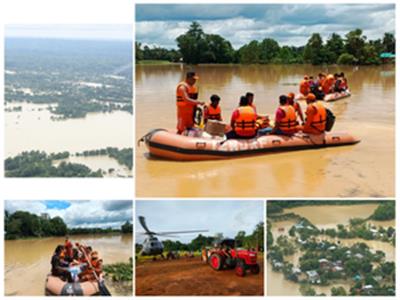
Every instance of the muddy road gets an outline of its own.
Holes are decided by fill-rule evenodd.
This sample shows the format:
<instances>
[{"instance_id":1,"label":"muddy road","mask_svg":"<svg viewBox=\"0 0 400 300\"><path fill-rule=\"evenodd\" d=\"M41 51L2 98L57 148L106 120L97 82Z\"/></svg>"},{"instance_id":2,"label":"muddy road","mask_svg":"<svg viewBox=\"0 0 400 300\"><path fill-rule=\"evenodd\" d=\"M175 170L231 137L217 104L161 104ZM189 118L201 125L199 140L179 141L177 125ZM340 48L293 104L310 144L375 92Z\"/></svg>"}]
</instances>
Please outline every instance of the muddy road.
<instances>
[{"instance_id":1,"label":"muddy road","mask_svg":"<svg viewBox=\"0 0 400 300\"><path fill-rule=\"evenodd\" d=\"M211 296L224 295L264 295L263 280L264 282L264 267L263 260L259 259L261 272L257 276L249 273L244 277L238 277L233 270L214 271L208 265L201 262L199 258L182 258L175 261L150 261L136 264L136 295L167 295L171 296L178 295L207 295Z\"/></svg>"}]
</instances>

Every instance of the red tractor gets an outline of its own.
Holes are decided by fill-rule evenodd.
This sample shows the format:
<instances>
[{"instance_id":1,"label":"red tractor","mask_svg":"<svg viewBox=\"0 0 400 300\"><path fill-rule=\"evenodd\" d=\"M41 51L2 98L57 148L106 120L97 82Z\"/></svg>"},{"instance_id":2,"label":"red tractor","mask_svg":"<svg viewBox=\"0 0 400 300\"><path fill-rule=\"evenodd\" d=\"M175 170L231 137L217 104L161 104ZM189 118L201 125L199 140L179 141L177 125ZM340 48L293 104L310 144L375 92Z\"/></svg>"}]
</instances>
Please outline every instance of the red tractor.
<instances>
[{"instance_id":1,"label":"red tractor","mask_svg":"<svg viewBox=\"0 0 400 300\"><path fill-rule=\"evenodd\" d=\"M207 256L202 259L209 264L213 269L217 271L225 269L235 269L235 272L237 275L242 277L246 275L247 270L254 274L258 274L260 272L260 268L257 262L257 252L253 250L238 249L236 246L235 240L231 239L223 239L215 248L206 250L204 253Z\"/></svg>"}]
</instances>

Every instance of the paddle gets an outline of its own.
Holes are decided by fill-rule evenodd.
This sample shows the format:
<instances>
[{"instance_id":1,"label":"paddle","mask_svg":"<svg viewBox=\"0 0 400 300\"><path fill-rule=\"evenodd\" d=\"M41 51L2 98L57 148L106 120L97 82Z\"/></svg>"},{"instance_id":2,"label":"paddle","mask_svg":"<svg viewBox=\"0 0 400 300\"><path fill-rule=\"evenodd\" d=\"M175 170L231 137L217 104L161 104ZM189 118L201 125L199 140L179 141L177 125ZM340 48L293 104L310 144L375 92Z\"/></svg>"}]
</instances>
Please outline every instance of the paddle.
<instances>
[{"instance_id":1,"label":"paddle","mask_svg":"<svg viewBox=\"0 0 400 300\"><path fill-rule=\"evenodd\" d=\"M99 290L101 295L104 296L111 296L111 294L108 289L105 285L104 281L100 279L96 273L96 271L94 270L90 260L86 253L85 248L84 250L83 246L78 247L80 248L86 259L90 268L92 268L92 271L95 278L99 285Z\"/></svg>"}]
</instances>

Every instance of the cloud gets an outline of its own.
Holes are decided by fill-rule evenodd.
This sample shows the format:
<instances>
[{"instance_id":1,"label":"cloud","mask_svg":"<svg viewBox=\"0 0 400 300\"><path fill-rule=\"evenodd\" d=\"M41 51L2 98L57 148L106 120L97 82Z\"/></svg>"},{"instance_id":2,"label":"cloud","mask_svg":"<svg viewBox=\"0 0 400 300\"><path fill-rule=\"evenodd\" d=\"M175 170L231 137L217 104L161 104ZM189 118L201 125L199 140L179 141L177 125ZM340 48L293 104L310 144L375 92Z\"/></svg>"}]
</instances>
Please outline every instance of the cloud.
<instances>
[{"instance_id":1,"label":"cloud","mask_svg":"<svg viewBox=\"0 0 400 300\"><path fill-rule=\"evenodd\" d=\"M126 221L132 221L132 201L119 200L101 201L96 201L59 201L63 204L55 204L56 201L51 201L52 205L48 205L49 201L5 201L5 209L12 213L18 210L28 211L35 214L39 215L43 213L47 213L52 217L60 216L69 227L103 227L101 228L111 227L115 228L119 227ZM68 202L69 206L67 208L64 202ZM62 205L65 209L59 209Z\"/></svg>"},{"instance_id":2,"label":"cloud","mask_svg":"<svg viewBox=\"0 0 400 300\"><path fill-rule=\"evenodd\" d=\"M268 37L276 39L281 45L290 45L301 46L305 44L312 33L317 32L326 40L333 32L343 35L356 28L361 28L369 39L381 38L385 32L395 32L395 13L394 4L295 4L280 5L276 4L238 5L234 4L196 5L183 5L141 4L136 6L136 40L150 46L155 45L170 48L176 48L175 38L186 31L192 21L198 21L206 33L218 34L229 40L236 49L252 40L261 40Z\"/></svg>"},{"instance_id":3,"label":"cloud","mask_svg":"<svg viewBox=\"0 0 400 300\"><path fill-rule=\"evenodd\" d=\"M138 216L145 216L147 225L149 229L156 232L169 231L196 230L209 230L202 235L214 236L217 233L222 233L226 237L234 238L239 230L243 230L247 233L251 233L259 222L263 222L264 210L263 201L241 200L236 200L226 201L222 200L214 201L199 201L195 200L185 201L165 201L167 200L153 201L148 200L144 201L137 201L136 206L136 224L137 238L138 242L142 242L145 237L141 233L145 232L138 222ZM168 239L179 240L183 242L189 242L199 234L197 232L193 234L181 234L176 238L159 238L162 240Z\"/></svg>"}]
</instances>

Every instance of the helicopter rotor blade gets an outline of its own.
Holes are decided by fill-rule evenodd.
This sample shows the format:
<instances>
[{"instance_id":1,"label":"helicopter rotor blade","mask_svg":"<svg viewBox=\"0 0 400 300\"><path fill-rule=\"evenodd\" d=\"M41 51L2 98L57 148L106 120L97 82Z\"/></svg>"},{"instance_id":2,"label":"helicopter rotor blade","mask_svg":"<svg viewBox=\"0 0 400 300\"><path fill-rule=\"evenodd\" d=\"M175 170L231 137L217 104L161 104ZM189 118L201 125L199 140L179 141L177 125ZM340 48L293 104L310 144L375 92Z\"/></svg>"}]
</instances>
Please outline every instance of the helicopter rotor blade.
<instances>
[{"instance_id":1,"label":"helicopter rotor blade","mask_svg":"<svg viewBox=\"0 0 400 300\"><path fill-rule=\"evenodd\" d=\"M140 216L138 217L139 221L139 222L146 232L148 234L154 234L154 232L150 231L147 226L145 221L145 217L144 216Z\"/></svg>"},{"instance_id":2,"label":"helicopter rotor blade","mask_svg":"<svg viewBox=\"0 0 400 300\"><path fill-rule=\"evenodd\" d=\"M160 232L155 232L155 234L159 236L163 236L173 234L171 235L176 234L184 234L195 233L208 232L208 230L189 230L185 231L176 231Z\"/></svg>"}]
</instances>

